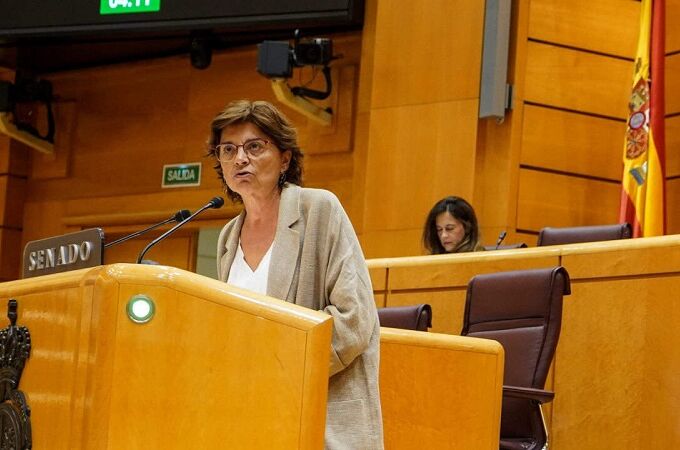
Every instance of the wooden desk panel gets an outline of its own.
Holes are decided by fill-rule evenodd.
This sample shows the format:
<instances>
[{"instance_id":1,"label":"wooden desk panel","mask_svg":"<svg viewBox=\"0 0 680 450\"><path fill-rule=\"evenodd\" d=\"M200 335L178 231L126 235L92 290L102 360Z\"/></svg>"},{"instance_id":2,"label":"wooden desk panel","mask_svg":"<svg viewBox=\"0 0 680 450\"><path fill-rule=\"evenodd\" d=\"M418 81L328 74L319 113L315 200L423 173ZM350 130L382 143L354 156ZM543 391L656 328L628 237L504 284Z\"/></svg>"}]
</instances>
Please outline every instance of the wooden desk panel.
<instances>
[{"instance_id":1,"label":"wooden desk panel","mask_svg":"<svg viewBox=\"0 0 680 450\"><path fill-rule=\"evenodd\" d=\"M455 334L460 332L464 307L465 285L451 273L465 273L465 277L503 267L514 268L531 267L537 261L566 266L572 280L572 294L565 297L561 334L553 367L546 386L555 390L555 400L547 411L550 430L551 447L561 450L599 449L680 448L676 408L680 400L680 385L676 382L680 369L680 335L677 331L680 315L680 235L578 244L476 254L384 259L367 261L371 268L386 267L388 271L387 305L429 303L433 305L433 330Z\"/></svg>"},{"instance_id":2,"label":"wooden desk panel","mask_svg":"<svg viewBox=\"0 0 680 450\"><path fill-rule=\"evenodd\" d=\"M441 334L381 328L381 357L380 378L381 398L384 423L385 448L390 450L423 449L497 450L499 441L500 410L504 359L502 347L494 341Z\"/></svg>"}]
</instances>

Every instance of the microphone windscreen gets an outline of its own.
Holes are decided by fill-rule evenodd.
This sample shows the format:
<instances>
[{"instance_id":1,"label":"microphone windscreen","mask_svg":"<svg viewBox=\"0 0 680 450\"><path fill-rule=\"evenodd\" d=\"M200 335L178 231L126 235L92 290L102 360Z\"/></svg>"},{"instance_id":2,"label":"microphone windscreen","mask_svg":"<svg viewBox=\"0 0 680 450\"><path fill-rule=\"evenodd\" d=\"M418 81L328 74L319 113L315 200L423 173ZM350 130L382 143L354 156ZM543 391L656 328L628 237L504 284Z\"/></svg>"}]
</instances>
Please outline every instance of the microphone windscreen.
<instances>
[{"instance_id":1,"label":"microphone windscreen","mask_svg":"<svg viewBox=\"0 0 680 450\"><path fill-rule=\"evenodd\" d=\"M211 208L217 209L222 207L224 204L224 200L223 198L218 196L219 197L214 197L214 198L210 200L209 204L211 205Z\"/></svg>"},{"instance_id":2,"label":"microphone windscreen","mask_svg":"<svg viewBox=\"0 0 680 450\"><path fill-rule=\"evenodd\" d=\"M190 217L191 214L189 210L183 209L177 212L174 217L174 221L178 222L178 223L183 221Z\"/></svg>"}]
</instances>

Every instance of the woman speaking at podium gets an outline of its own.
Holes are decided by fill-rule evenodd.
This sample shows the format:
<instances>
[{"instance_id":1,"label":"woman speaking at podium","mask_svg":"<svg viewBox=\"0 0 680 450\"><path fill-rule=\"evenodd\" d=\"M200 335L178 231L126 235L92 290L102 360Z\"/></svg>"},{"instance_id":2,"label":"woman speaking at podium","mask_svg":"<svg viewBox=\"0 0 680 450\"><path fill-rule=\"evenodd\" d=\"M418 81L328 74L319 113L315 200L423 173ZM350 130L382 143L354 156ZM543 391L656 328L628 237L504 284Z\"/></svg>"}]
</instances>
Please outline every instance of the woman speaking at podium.
<instances>
[{"instance_id":1,"label":"woman speaking at podium","mask_svg":"<svg viewBox=\"0 0 680 450\"><path fill-rule=\"evenodd\" d=\"M234 201L245 205L242 213L225 225L219 236L217 252L217 268L220 279L234 285L330 314L333 318L333 327L325 440L326 449L383 449L382 424L378 383L379 351L379 324L367 267L358 240L350 222L338 199L326 190L301 188L303 154L297 144L297 133L286 117L267 101L233 101L213 119L208 145L225 192Z\"/></svg>"}]
</instances>

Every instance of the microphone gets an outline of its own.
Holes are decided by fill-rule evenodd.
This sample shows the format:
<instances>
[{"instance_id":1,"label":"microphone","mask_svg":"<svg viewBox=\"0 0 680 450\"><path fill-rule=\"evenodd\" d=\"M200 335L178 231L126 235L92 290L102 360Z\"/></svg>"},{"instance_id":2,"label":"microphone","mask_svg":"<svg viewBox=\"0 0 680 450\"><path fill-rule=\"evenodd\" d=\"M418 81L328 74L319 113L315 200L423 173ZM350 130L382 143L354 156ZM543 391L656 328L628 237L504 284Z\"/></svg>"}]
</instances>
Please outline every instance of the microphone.
<instances>
[{"instance_id":1,"label":"microphone","mask_svg":"<svg viewBox=\"0 0 680 450\"><path fill-rule=\"evenodd\" d=\"M176 222L180 222L184 220L190 216L190 212L185 209L178 211L170 218L140 231L131 234L123 237L111 242L104 245L104 249L105 248L121 243L145 233L156 228L160 226L174 221Z\"/></svg>"},{"instance_id":2,"label":"microphone","mask_svg":"<svg viewBox=\"0 0 680 450\"><path fill-rule=\"evenodd\" d=\"M507 234L507 233L504 229L499 235L495 248L495 249L499 249L498 248L505 238Z\"/></svg>"},{"instance_id":3,"label":"microphone","mask_svg":"<svg viewBox=\"0 0 680 450\"><path fill-rule=\"evenodd\" d=\"M224 204L224 199L221 197L214 197L205 205L189 216L155 239L146 246L139 255L137 261L138 265L141 262L145 254L155 245L159 242L167 237L174 232L179 228L205 210L210 208L217 209L221 208Z\"/></svg>"}]
</instances>

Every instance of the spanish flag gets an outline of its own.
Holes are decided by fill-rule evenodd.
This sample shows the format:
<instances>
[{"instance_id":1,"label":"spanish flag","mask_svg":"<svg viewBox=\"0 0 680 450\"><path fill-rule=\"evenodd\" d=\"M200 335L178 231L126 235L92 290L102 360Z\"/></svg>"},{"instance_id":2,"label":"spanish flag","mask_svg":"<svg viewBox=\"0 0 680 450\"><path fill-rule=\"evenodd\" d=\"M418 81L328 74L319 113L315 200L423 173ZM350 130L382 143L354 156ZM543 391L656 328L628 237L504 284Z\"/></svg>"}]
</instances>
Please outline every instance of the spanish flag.
<instances>
[{"instance_id":1,"label":"spanish flag","mask_svg":"<svg viewBox=\"0 0 680 450\"><path fill-rule=\"evenodd\" d=\"M665 231L665 152L664 129L664 56L665 0L642 0L641 7L640 32L636 56L623 159L624 164L623 183L620 211L620 222L627 221L633 226L633 237L663 235Z\"/></svg>"}]
</instances>

